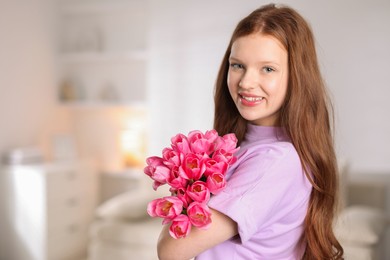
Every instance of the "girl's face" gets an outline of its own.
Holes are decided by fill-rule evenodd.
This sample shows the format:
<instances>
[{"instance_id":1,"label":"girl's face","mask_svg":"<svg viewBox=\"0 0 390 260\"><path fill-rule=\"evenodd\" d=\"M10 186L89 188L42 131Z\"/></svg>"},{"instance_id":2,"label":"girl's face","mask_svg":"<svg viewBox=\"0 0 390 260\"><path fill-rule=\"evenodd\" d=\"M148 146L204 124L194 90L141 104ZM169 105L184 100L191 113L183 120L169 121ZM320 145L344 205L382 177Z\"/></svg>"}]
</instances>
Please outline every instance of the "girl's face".
<instances>
[{"instance_id":1,"label":"girl's face","mask_svg":"<svg viewBox=\"0 0 390 260\"><path fill-rule=\"evenodd\" d=\"M230 94L239 112L243 118L256 125L267 126L274 126L277 121L279 111L285 99L288 82L288 55L286 50L280 42L272 36L260 34L252 34L237 39L233 42L229 59L230 64L228 74L227 82Z\"/></svg>"}]
</instances>

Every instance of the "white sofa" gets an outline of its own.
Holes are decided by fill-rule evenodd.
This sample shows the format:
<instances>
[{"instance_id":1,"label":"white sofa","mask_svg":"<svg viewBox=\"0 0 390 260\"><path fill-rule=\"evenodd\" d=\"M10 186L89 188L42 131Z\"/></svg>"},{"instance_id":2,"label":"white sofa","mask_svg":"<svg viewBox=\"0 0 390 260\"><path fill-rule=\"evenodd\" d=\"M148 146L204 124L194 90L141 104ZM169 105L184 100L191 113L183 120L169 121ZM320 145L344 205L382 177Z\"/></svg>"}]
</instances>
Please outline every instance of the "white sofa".
<instances>
[{"instance_id":1,"label":"white sofa","mask_svg":"<svg viewBox=\"0 0 390 260\"><path fill-rule=\"evenodd\" d=\"M384 239L383 239L386 222L385 216L381 210L374 207L353 205L346 208L342 211L335 226L335 233L344 249L344 257L348 260L379 260L386 259L384 255Z\"/></svg>"},{"instance_id":2,"label":"white sofa","mask_svg":"<svg viewBox=\"0 0 390 260\"><path fill-rule=\"evenodd\" d=\"M156 243L161 227L161 219L151 219L146 212L146 206L148 202L157 197L168 195L169 191L160 188L158 192L154 192L148 182L144 182L136 189L118 195L108 200L98 207L95 220L90 229L89 260L129 260L133 259L156 260ZM373 186L366 187L363 183L358 186L344 185L342 190L343 198L343 206L335 226L335 233L345 249L345 260L379 260L386 259L383 252L384 245L383 236L387 222L382 208L371 205L384 205L381 200L385 200L380 191L381 187ZM346 168L343 168L343 183L349 183L346 179ZM355 199L363 196L365 200L363 204ZM353 201L355 205L350 205L349 201Z\"/></svg>"},{"instance_id":3,"label":"white sofa","mask_svg":"<svg viewBox=\"0 0 390 260\"><path fill-rule=\"evenodd\" d=\"M161 219L155 218L151 218L146 211L147 203L158 197L170 195L168 189L161 186L157 192L153 191L149 182L145 181L140 181L138 187L109 199L99 206L96 211L96 219L90 228L90 241L88 251L88 260L120 260L124 259L129 260L154 260L158 259L156 251L156 243L162 227Z\"/></svg>"},{"instance_id":4,"label":"white sofa","mask_svg":"<svg viewBox=\"0 0 390 260\"><path fill-rule=\"evenodd\" d=\"M344 199L346 203L341 209L337 220L334 227L335 233L344 249L346 260L385 260L390 259L389 251L386 245L390 240L390 225L386 211L388 211L387 191L389 188L388 184L376 181L373 182L367 181L362 182L350 179L347 183L348 185Z\"/></svg>"}]
</instances>

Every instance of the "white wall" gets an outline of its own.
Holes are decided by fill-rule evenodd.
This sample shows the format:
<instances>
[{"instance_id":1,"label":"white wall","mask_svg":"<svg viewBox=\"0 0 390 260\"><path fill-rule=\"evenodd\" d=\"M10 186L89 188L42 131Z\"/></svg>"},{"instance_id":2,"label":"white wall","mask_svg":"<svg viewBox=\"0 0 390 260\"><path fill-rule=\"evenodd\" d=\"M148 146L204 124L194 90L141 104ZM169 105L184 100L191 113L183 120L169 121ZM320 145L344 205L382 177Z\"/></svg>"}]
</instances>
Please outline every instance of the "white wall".
<instances>
[{"instance_id":1,"label":"white wall","mask_svg":"<svg viewBox=\"0 0 390 260\"><path fill-rule=\"evenodd\" d=\"M390 122L388 114L390 110L390 103L386 100L390 93L387 77L390 64L390 2L386 0L358 1L332 1L289 0L285 2L299 11L311 24L317 40L319 57L324 76L332 94L336 112L336 129L337 149L340 156L349 160L353 172L390 172L390 151L387 147L390 143ZM252 10L268 2L249 0L239 2L232 0L201 1L197 0L182 1L174 0L151 0L151 23L150 46L152 54L150 69L150 86L149 93L152 115L152 153L159 153L162 147L168 145L169 138L178 132L185 133L193 129L205 130L212 127L213 113L213 102L212 98L214 82L219 64L231 34L237 22Z\"/></svg>"},{"instance_id":2,"label":"white wall","mask_svg":"<svg viewBox=\"0 0 390 260\"><path fill-rule=\"evenodd\" d=\"M5 0L0 2L0 157L5 151L16 147L39 146L47 156L49 148L51 134L68 130L70 121L67 112L58 109L55 103L55 69L50 35L51 15L51 0L20 1ZM11 259L5 255L12 247L11 224L0 221L0 259ZM8 219L2 215L7 213L4 208L9 196L6 189L0 189L0 219ZM20 255L28 255L28 252L19 252ZM4 175L0 182L6 182Z\"/></svg>"},{"instance_id":3,"label":"white wall","mask_svg":"<svg viewBox=\"0 0 390 260\"><path fill-rule=\"evenodd\" d=\"M302 9L311 22L317 37L319 53L326 81L333 94L337 116L337 144L340 155L350 160L352 172L383 172L390 173L390 150L386 148L390 143L390 122L389 118L390 104L386 99L390 93L389 82L387 77L390 66L390 2L385 0L363 1L331 1L318 5L313 4Z\"/></svg>"},{"instance_id":4,"label":"white wall","mask_svg":"<svg viewBox=\"0 0 390 260\"><path fill-rule=\"evenodd\" d=\"M20 1L1 1L0 8L0 120L1 124L0 133L0 156L9 149L17 147L33 146L40 145L46 154L50 141L50 133L65 131L69 126L70 119L66 111L61 110L56 106L55 81L55 67L51 34L52 18L52 1L48 0Z\"/></svg>"},{"instance_id":5,"label":"white wall","mask_svg":"<svg viewBox=\"0 0 390 260\"><path fill-rule=\"evenodd\" d=\"M351 0L336 1L286 0L286 2L300 11L311 23L317 39L319 55L325 78L333 94L337 116L337 145L340 156L350 160L352 172L390 172L390 122L389 118L390 104L387 99L390 94L390 87L387 79L390 61L390 0L355 1ZM149 0L151 13L150 47L151 51L149 86L149 102L151 113L151 154L159 153L162 147L168 145L170 137L178 132L187 132L193 129L205 130L212 128L213 112L213 87L219 64L233 29L238 20L255 8L267 2L255 0L238 1L234 0ZM91 123L78 121L72 117L73 112L56 105L55 59L51 43L52 7L54 0L41 0L19 1L5 0L0 2L0 156L8 149L19 146L38 145L49 150L51 136L57 133L73 131L73 123L77 132L80 128L93 129L93 122L101 122L99 118ZM106 141L110 138L106 132L101 142L92 144L87 140L83 140L88 149L103 150L107 148ZM1 241L0 248L7 247L7 225L0 224ZM108 111L104 122L118 122ZM112 126L99 130L112 132ZM0 197L5 198L5 191L0 189ZM4 204L0 199L0 216Z\"/></svg>"},{"instance_id":6,"label":"white wall","mask_svg":"<svg viewBox=\"0 0 390 260\"><path fill-rule=\"evenodd\" d=\"M358 1L347 0L341 1L332 0L328 1L289 0L285 2L300 11L311 23L318 42L318 51L325 78L333 94L337 116L337 145L340 156L350 159L352 171L377 171L390 172L390 150L386 147L390 142L390 120L386 119L390 104L386 99L390 92L386 78L390 62L390 2L386 0ZM152 113L151 130L151 153L155 153L168 144L170 137L178 132L187 132L193 129L205 130L212 127L213 113L213 87L218 67L231 33L238 20L255 8L267 2L251 0L242 1L226 0L205 1L195 0L182 1L174 0L150 0L151 20L150 42L151 56L149 86L149 100ZM55 99L55 69L49 31L52 0L41 0L18 2L8 0L0 4L0 118L3 126L0 131L0 153L13 147L48 143L51 133L67 131L71 128L72 118L67 111L57 107Z\"/></svg>"}]
</instances>

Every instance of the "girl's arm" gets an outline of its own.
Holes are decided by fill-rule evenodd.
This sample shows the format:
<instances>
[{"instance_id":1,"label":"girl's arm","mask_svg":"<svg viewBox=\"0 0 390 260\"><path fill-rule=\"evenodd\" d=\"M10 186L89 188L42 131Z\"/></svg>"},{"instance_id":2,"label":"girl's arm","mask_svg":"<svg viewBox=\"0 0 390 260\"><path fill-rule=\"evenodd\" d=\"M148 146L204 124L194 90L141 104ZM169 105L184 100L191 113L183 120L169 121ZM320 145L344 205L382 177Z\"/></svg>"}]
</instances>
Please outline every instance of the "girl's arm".
<instances>
[{"instance_id":1,"label":"girl's arm","mask_svg":"<svg viewBox=\"0 0 390 260\"><path fill-rule=\"evenodd\" d=\"M159 259L162 260L187 260L192 258L204 251L234 236L238 233L237 224L230 218L216 210L211 209L212 215L212 222L210 226L207 230L202 230L192 227L191 231L186 238L176 239L172 238L169 233L169 225L164 226L159 238L157 247Z\"/></svg>"}]
</instances>

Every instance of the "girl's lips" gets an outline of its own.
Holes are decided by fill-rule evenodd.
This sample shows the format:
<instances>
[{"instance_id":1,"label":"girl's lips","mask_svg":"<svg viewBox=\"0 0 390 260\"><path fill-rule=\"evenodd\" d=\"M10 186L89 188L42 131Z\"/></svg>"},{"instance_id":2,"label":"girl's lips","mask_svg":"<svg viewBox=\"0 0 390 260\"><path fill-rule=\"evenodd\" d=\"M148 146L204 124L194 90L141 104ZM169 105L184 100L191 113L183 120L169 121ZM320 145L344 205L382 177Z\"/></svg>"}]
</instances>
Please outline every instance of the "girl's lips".
<instances>
[{"instance_id":1,"label":"girl's lips","mask_svg":"<svg viewBox=\"0 0 390 260\"><path fill-rule=\"evenodd\" d=\"M260 103L261 103L264 98L262 97L250 95L247 95L239 94L240 101L243 105L250 106L254 106Z\"/></svg>"}]
</instances>

